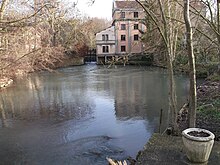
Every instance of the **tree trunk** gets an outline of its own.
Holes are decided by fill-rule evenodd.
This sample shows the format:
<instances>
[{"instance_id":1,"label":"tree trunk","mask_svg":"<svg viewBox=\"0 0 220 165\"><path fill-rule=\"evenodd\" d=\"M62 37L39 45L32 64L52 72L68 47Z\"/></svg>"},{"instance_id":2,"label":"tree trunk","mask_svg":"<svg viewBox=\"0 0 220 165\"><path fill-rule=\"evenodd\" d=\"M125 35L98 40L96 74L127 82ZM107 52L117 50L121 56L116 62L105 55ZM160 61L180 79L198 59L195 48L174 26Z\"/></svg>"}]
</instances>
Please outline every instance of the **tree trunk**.
<instances>
[{"instance_id":1,"label":"tree trunk","mask_svg":"<svg viewBox=\"0 0 220 165\"><path fill-rule=\"evenodd\" d=\"M168 55L167 63L169 75L169 112L170 110L169 115L169 125L173 128L173 132L176 133L178 132L177 119L177 107L176 102L177 104L176 99L176 90L174 76L173 69L173 65L170 55Z\"/></svg>"},{"instance_id":2,"label":"tree trunk","mask_svg":"<svg viewBox=\"0 0 220 165\"><path fill-rule=\"evenodd\" d=\"M189 16L189 0L184 0L184 17L186 29L186 34L187 50L188 54L190 71L189 73L190 83L189 100L189 110L188 115L189 123L189 127L195 127L196 117L196 108L197 104L196 91L196 78L195 61L195 57L193 51L192 37L192 33L191 24Z\"/></svg>"},{"instance_id":3,"label":"tree trunk","mask_svg":"<svg viewBox=\"0 0 220 165\"><path fill-rule=\"evenodd\" d=\"M218 38L218 43L220 47L220 0L217 0L217 24ZM218 73L220 76L220 49L218 46Z\"/></svg>"},{"instance_id":4,"label":"tree trunk","mask_svg":"<svg viewBox=\"0 0 220 165\"><path fill-rule=\"evenodd\" d=\"M165 7L164 9L161 0L158 0L158 2L162 16L164 31L164 35L166 42L167 56L167 64L169 75L169 119L169 124L173 129L173 133L174 133L178 132L177 123L177 113L176 90L174 78L173 69L174 52L173 45L176 41L174 40L173 35L174 30L172 24L170 20L166 18L165 11ZM171 13L171 5L169 0L168 0L167 5L167 9L168 17L170 17Z\"/></svg>"},{"instance_id":5,"label":"tree trunk","mask_svg":"<svg viewBox=\"0 0 220 165\"><path fill-rule=\"evenodd\" d=\"M0 8L0 21L4 20L3 19L5 9L9 1L10 0L2 0Z\"/></svg>"}]
</instances>

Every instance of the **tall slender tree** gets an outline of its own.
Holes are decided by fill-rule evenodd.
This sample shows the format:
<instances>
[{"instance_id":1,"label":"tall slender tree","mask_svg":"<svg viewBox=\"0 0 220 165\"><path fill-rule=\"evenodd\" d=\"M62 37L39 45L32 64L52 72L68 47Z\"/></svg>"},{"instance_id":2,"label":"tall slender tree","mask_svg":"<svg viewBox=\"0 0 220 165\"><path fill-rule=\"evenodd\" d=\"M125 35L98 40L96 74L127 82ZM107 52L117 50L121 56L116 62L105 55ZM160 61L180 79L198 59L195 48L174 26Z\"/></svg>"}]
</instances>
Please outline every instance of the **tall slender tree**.
<instances>
[{"instance_id":1,"label":"tall slender tree","mask_svg":"<svg viewBox=\"0 0 220 165\"><path fill-rule=\"evenodd\" d=\"M137 3L142 6L145 11L147 15L152 21L154 25L158 30L162 38L163 42L165 46L165 51L168 71L169 73L169 105L170 113L169 111L170 117L170 124L174 130L175 133L178 130L176 120L177 122L177 117L178 111L177 111L176 90L174 77L173 64L175 58L177 45L177 38L179 31L181 27L179 23L180 22L174 21L179 19L182 17L178 8L178 4L173 2L174 1L167 0L165 1L157 0L158 6L157 5L158 9L157 13L151 9L151 6L147 5L146 5L142 2L144 1L136 0ZM145 3L149 3L146 0ZM159 16L158 18L158 14L159 12Z\"/></svg>"},{"instance_id":2,"label":"tall slender tree","mask_svg":"<svg viewBox=\"0 0 220 165\"><path fill-rule=\"evenodd\" d=\"M193 50L192 37L192 31L190 18L189 13L189 0L184 0L184 16L186 31L186 38L187 48L189 63L190 70L189 75L190 81L189 98L189 110L188 114L189 122L189 127L195 127L196 117L196 108L197 104L196 89L196 75L195 62L195 58Z\"/></svg>"},{"instance_id":3,"label":"tall slender tree","mask_svg":"<svg viewBox=\"0 0 220 165\"><path fill-rule=\"evenodd\" d=\"M220 0L217 0L217 33L218 31L217 36L219 45L218 48L218 58L219 62L218 67L218 73L220 76Z\"/></svg>"}]
</instances>

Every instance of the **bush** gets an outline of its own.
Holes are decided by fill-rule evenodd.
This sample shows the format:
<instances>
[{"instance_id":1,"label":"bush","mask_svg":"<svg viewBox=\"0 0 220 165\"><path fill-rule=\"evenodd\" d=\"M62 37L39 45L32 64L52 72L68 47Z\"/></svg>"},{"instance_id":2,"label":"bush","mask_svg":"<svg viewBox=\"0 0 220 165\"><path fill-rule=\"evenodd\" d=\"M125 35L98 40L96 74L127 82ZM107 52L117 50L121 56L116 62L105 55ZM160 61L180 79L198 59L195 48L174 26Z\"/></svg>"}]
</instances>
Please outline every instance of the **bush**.
<instances>
[{"instance_id":1,"label":"bush","mask_svg":"<svg viewBox=\"0 0 220 165\"><path fill-rule=\"evenodd\" d=\"M207 80L214 81L220 81L220 75L216 73L213 74L207 77Z\"/></svg>"},{"instance_id":2,"label":"bush","mask_svg":"<svg viewBox=\"0 0 220 165\"><path fill-rule=\"evenodd\" d=\"M215 119L220 120L220 98L215 98L217 99L213 99L209 100L211 101L211 103L199 106L197 109L199 114L204 115L202 116L210 117Z\"/></svg>"}]
</instances>

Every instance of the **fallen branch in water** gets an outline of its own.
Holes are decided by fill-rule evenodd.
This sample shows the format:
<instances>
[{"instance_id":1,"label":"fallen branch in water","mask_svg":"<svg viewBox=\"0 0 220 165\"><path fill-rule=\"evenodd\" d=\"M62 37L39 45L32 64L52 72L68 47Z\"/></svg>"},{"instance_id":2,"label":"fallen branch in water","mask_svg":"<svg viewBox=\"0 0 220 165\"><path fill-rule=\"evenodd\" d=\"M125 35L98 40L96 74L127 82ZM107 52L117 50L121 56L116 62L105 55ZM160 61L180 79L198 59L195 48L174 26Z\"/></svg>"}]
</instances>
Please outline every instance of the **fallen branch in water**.
<instances>
[{"instance_id":1,"label":"fallen branch in water","mask_svg":"<svg viewBox=\"0 0 220 165\"><path fill-rule=\"evenodd\" d=\"M108 161L110 165L128 165L126 161L124 160L123 162L111 159L112 158L106 158Z\"/></svg>"}]
</instances>

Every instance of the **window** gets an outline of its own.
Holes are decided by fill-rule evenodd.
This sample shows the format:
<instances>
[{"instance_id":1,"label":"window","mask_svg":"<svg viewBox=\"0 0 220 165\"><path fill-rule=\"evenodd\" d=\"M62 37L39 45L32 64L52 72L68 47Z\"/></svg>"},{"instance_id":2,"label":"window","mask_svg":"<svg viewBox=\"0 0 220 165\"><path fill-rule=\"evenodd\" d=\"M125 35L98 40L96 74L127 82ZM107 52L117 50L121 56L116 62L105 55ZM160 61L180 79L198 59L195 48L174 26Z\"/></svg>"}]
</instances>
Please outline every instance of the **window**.
<instances>
[{"instance_id":1,"label":"window","mask_svg":"<svg viewBox=\"0 0 220 165\"><path fill-rule=\"evenodd\" d=\"M125 12L121 12L120 18L125 18Z\"/></svg>"},{"instance_id":2,"label":"window","mask_svg":"<svg viewBox=\"0 0 220 165\"><path fill-rule=\"evenodd\" d=\"M126 50L126 46L121 46L121 52L125 52Z\"/></svg>"},{"instance_id":3,"label":"window","mask_svg":"<svg viewBox=\"0 0 220 165\"><path fill-rule=\"evenodd\" d=\"M107 42L109 40L108 37L107 33L105 36L107 38L105 38Z\"/></svg>"},{"instance_id":4,"label":"window","mask_svg":"<svg viewBox=\"0 0 220 165\"><path fill-rule=\"evenodd\" d=\"M134 35L134 41L135 41L139 40L139 36L138 35Z\"/></svg>"},{"instance_id":5,"label":"window","mask_svg":"<svg viewBox=\"0 0 220 165\"><path fill-rule=\"evenodd\" d=\"M126 25L125 24L121 24L121 30L126 30Z\"/></svg>"},{"instance_id":6,"label":"window","mask_svg":"<svg viewBox=\"0 0 220 165\"><path fill-rule=\"evenodd\" d=\"M138 24L134 24L134 29L136 30L140 29L139 28Z\"/></svg>"},{"instance_id":7,"label":"window","mask_svg":"<svg viewBox=\"0 0 220 165\"><path fill-rule=\"evenodd\" d=\"M107 41L108 39L108 34L104 34L103 33L102 38L103 41Z\"/></svg>"},{"instance_id":8,"label":"window","mask_svg":"<svg viewBox=\"0 0 220 165\"><path fill-rule=\"evenodd\" d=\"M138 12L134 12L134 18L138 18Z\"/></svg>"},{"instance_id":9,"label":"window","mask_svg":"<svg viewBox=\"0 0 220 165\"><path fill-rule=\"evenodd\" d=\"M109 47L107 46L102 46L102 49L103 53L108 53L109 51Z\"/></svg>"},{"instance_id":10,"label":"window","mask_svg":"<svg viewBox=\"0 0 220 165\"><path fill-rule=\"evenodd\" d=\"M121 35L121 41L125 41L126 39L126 35Z\"/></svg>"}]
</instances>

